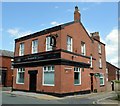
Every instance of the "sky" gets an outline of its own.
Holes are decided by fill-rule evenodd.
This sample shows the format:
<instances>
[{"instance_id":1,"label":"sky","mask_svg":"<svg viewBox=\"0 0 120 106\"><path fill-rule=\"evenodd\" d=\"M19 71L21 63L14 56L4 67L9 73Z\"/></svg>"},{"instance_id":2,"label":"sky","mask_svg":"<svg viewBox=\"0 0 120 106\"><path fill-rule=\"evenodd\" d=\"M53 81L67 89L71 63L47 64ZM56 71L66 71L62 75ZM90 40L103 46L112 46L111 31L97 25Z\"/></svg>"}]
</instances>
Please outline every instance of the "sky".
<instances>
[{"instance_id":1,"label":"sky","mask_svg":"<svg viewBox=\"0 0 120 106\"><path fill-rule=\"evenodd\" d=\"M118 19L120 22L120 18L118 18L118 3L116 2L18 2L3 2L2 5L2 27L0 27L0 32L2 32L2 39L0 35L0 42L2 42L2 45L0 45L0 49L11 50L9 51L14 51L14 39L23 36L51 27L64 23L69 22L74 20L74 7L77 5L79 8L81 15L81 21L82 23L85 27L88 32L89 33L94 32L96 31L100 33L101 41L106 44L106 51L107 61L117 66L118 66Z\"/></svg>"}]
</instances>

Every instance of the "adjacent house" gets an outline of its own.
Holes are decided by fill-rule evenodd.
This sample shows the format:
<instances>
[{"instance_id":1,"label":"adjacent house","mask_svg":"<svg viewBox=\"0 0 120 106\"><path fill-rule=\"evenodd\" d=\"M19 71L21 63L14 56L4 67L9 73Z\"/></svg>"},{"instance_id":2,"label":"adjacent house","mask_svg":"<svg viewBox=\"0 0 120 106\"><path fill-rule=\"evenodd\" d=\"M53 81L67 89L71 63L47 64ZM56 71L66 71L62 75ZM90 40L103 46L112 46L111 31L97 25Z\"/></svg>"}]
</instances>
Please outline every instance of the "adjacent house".
<instances>
[{"instance_id":1,"label":"adjacent house","mask_svg":"<svg viewBox=\"0 0 120 106\"><path fill-rule=\"evenodd\" d=\"M76 93L85 93L105 91L106 89L106 61L105 48L105 44L100 41L100 37L99 32L94 32L89 35L86 30L81 21L81 15L77 6L75 8L74 15L74 19L73 21L40 31L17 39L15 39L15 50L14 67L13 76L14 74L13 85L13 89L16 90L28 91L54 94L59 96L64 95Z\"/></svg>"},{"instance_id":2,"label":"adjacent house","mask_svg":"<svg viewBox=\"0 0 120 106\"><path fill-rule=\"evenodd\" d=\"M106 62L106 66L107 66L106 70L107 78L106 76L107 80L107 81L111 81L118 80L120 79L120 68L117 67L109 62Z\"/></svg>"},{"instance_id":3,"label":"adjacent house","mask_svg":"<svg viewBox=\"0 0 120 106\"><path fill-rule=\"evenodd\" d=\"M4 50L0 50L0 81L2 86L5 87L3 86L8 87L12 86L12 76L13 68L12 64L14 56L14 53L12 51Z\"/></svg>"}]
</instances>

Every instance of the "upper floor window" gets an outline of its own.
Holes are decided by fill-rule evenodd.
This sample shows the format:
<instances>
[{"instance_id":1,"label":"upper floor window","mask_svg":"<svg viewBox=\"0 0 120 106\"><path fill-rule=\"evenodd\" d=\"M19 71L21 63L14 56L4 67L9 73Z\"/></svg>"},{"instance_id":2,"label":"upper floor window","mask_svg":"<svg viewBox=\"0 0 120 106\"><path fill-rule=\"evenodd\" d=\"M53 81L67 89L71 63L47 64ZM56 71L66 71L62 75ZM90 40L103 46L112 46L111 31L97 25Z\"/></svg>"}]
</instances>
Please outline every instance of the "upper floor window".
<instances>
[{"instance_id":1,"label":"upper floor window","mask_svg":"<svg viewBox=\"0 0 120 106\"><path fill-rule=\"evenodd\" d=\"M24 43L20 43L19 54L19 56L23 56L24 54Z\"/></svg>"},{"instance_id":2,"label":"upper floor window","mask_svg":"<svg viewBox=\"0 0 120 106\"><path fill-rule=\"evenodd\" d=\"M51 37L49 36L47 37L46 38L46 51L51 51L52 49L52 47L50 43L51 41Z\"/></svg>"},{"instance_id":3,"label":"upper floor window","mask_svg":"<svg viewBox=\"0 0 120 106\"><path fill-rule=\"evenodd\" d=\"M32 54L35 53L39 52L38 51L38 40L33 40L32 43Z\"/></svg>"},{"instance_id":4,"label":"upper floor window","mask_svg":"<svg viewBox=\"0 0 120 106\"><path fill-rule=\"evenodd\" d=\"M72 37L68 36L67 37L67 50L71 52L72 52L72 48L73 50L72 45Z\"/></svg>"},{"instance_id":5,"label":"upper floor window","mask_svg":"<svg viewBox=\"0 0 120 106\"><path fill-rule=\"evenodd\" d=\"M102 68L102 60L100 56L99 61L99 68Z\"/></svg>"},{"instance_id":6,"label":"upper floor window","mask_svg":"<svg viewBox=\"0 0 120 106\"><path fill-rule=\"evenodd\" d=\"M102 51L101 44L98 44L98 49L99 53L103 53L100 51Z\"/></svg>"},{"instance_id":7,"label":"upper floor window","mask_svg":"<svg viewBox=\"0 0 120 106\"><path fill-rule=\"evenodd\" d=\"M85 42L81 42L81 54L85 56L86 54L86 49Z\"/></svg>"},{"instance_id":8,"label":"upper floor window","mask_svg":"<svg viewBox=\"0 0 120 106\"><path fill-rule=\"evenodd\" d=\"M25 69L23 68L18 68L17 72L16 83L19 84L24 84L24 77Z\"/></svg>"},{"instance_id":9,"label":"upper floor window","mask_svg":"<svg viewBox=\"0 0 120 106\"><path fill-rule=\"evenodd\" d=\"M90 67L92 68L93 67L92 62L92 54L90 57Z\"/></svg>"},{"instance_id":10,"label":"upper floor window","mask_svg":"<svg viewBox=\"0 0 120 106\"><path fill-rule=\"evenodd\" d=\"M74 85L80 85L81 83L81 71L79 67L74 67Z\"/></svg>"}]
</instances>

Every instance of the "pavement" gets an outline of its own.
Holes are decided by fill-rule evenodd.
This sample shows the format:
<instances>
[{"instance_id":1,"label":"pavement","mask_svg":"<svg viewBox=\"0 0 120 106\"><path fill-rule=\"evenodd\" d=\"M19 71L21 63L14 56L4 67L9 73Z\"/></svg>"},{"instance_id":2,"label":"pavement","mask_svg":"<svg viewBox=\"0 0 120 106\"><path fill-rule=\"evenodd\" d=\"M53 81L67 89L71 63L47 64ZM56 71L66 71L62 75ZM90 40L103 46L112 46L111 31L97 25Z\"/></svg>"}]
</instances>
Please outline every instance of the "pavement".
<instances>
[{"instance_id":1,"label":"pavement","mask_svg":"<svg viewBox=\"0 0 120 106\"><path fill-rule=\"evenodd\" d=\"M36 93L26 92L18 91L14 91L10 92L12 91L8 89L3 90L5 91L1 91L7 93L7 94L11 94L13 96L19 95L20 96L26 96L35 98L45 100L52 100L50 101L54 100L66 102L68 99L70 103L72 101L70 100L75 100L76 102L83 99L93 100L93 104L120 104L120 101L114 100L110 98L117 96L116 95L116 93L114 91L108 92L91 93L90 94L76 95L63 97L59 98L61 97L57 97L45 94Z\"/></svg>"}]
</instances>

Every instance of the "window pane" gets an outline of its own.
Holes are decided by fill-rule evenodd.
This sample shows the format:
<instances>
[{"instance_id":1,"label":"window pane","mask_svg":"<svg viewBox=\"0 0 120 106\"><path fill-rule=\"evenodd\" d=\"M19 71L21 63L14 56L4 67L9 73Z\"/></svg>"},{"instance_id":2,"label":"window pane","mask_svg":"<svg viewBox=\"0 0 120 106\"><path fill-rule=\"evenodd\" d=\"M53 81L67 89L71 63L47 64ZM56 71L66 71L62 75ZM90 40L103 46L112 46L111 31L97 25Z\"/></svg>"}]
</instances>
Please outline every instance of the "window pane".
<instances>
[{"instance_id":1,"label":"window pane","mask_svg":"<svg viewBox=\"0 0 120 106\"><path fill-rule=\"evenodd\" d=\"M54 84L54 72L44 72L44 84Z\"/></svg>"},{"instance_id":2,"label":"window pane","mask_svg":"<svg viewBox=\"0 0 120 106\"><path fill-rule=\"evenodd\" d=\"M52 71L54 71L54 66L52 66Z\"/></svg>"},{"instance_id":3,"label":"window pane","mask_svg":"<svg viewBox=\"0 0 120 106\"><path fill-rule=\"evenodd\" d=\"M81 42L81 54L84 55L85 55L86 50L85 45L85 43L83 42Z\"/></svg>"},{"instance_id":4,"label":"window pane","mask_svg":"<svg viewBox=\"0 0 120 106\"><path fill-rule=\"evenodd\" d=\"M80 84L79 72L74 72L74 84Z\"/></svg>"},{"instance_id":5,"label":"window pane","mask_svg":"<svg viewBox=\"0 0 120 106\"><path fill-rule=\"evenodd\" d=\"M46 50L48 51L52 50L52 46L50 46L50 37L47 37L46 40Z\"/></svg>"},{"instance_id":6,"label":"window pane","mask_svg":"<svg viewBox=\"0 0 120 106\"><path fill-rule=\"evenodd\" d=\"M24 72L19 72L18 75L18 83L24 83Z\"/></svg>"},{"instance_id":7,"label":"window pane","mask_svg":"<svg viewBox=\"0 0 120 106\"><path fill-rule=\"evenodd\" d=\"M51 66L48 66L48 71L51 71Z\"/></svg>"},{"instance_id":8,"label":"window pane","mask_svg":"<svg viewBox=\"0 0 120 106\"><path fill-rule=\"evenodd\" d=\"M103 78L100 78L100 85L101 85L105 84L103 82Z\"/></svg>"},{"instance_id":9,"label":"window pane","mask_svg":"<svg viewBox=\"0 0 120 106\"><path fill-rule=\"evenodd\" d=\"M68 36L67 37L67 50L72 52L72 38Z\"/></svg>"},{"instance_id":10,"label":"window pane","mask_svg":"<svg viewBox=\"0 0 120 106\"><path fill-rule=\"evenodd\" d=\"M32 53L37 53L38 51L37 50L38 44L38 40L33 40L32 43Z\"/></svg>"},{"instance_id":11,"label":"window pane","mask_svg":"<svg viewBox=\"0 0 120 106\"><path fill-rule=\"evenodd\" d=\"M19 50L19 54L20 56L24 55L24 43L21 43L20 46Z\"/></svg>"}]
</instances>

